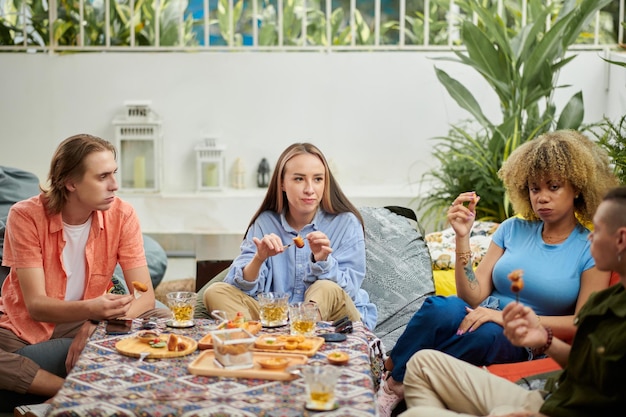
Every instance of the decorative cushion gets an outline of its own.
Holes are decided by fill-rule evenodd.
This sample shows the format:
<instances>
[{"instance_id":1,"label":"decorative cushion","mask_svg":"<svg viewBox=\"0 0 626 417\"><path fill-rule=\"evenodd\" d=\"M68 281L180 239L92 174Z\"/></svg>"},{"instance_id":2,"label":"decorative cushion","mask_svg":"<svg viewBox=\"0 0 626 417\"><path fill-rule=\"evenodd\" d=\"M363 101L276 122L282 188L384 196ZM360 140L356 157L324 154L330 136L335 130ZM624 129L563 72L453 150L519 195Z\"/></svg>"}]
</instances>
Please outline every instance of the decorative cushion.
<instances>
[{"instance_id":1,"label":"decorative cushion","mask_svg":"<svg viewBox=\"0 0 626 417\"><path fill-rule=\"evenodd\" d=\"M39 180L35 174L15 168L0 166L0 265L2 260L3 250L3 244L6 221L10 207L15 203L33 196L39 194ZM9 271L9 267L0 266L0 288Z\"/></svg>"},{"instance_id":2,"label":"decorative cushion","mask_svg":"<svg viewBox=\"0 0 626 417\"><path fill-rule=\"evenodd\" d=\"M455 271L453 268L448 270L433 270L433 277L435 285L435 291L436 295L448 296L452 295L456 295L456 290Z\"/></svg>"},{"instance_id":3,"label":"decorative cushion","mask_svg":"<svg viewBox=\"0 0 626 417\"><path fill-rule=\"evenodd\" d=\"M362 287L368 292L370 299L378 308L378 321L374 332L383 342L386 350L391 350L411 317L421 306L426 297L435 294L430 255L418 224L385 208L363 207L359 209L365 225L366 263L366 275Z\"/></svg>"},{"instance_id":4,"label":"decorative cushion","mask_svg":"<svg viewBox=\"0 0 626 417\"><path fill-rule=\"evenodd\" d=\"M430 233L426 236L426 242L428 246L432 260L432 266L433 270L445 270L454 269L455 265L455 231L450 227L442 231ZM491 241L491 236L495 231L500 223L476 221L470 234L470 248L472 252L473 265L476 266L481 261L485 254Z\"/></svg>"}]
</instances>

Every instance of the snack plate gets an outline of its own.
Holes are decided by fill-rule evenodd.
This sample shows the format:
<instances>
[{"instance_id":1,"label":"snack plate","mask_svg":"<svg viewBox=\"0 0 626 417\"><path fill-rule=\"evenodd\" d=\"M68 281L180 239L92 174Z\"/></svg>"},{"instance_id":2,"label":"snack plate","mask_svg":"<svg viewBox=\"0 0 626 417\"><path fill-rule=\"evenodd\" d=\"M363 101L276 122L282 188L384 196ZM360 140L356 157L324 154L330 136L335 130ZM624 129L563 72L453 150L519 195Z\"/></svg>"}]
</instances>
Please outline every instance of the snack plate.
<instances>
[{"instance_id":1,"label":"snack plate","mask_svg":"<svg viewBox=\"0 0 626 417\"><path fill-rule=\"evenodd\" d=\"M253 352L253 367L244 369L231 369L223 367L216 363L214 350L210 349L204 351L193 361L189 364L188 369L191 374L209 376L224 376L245 378L275 380L292 380L298 376L287 371L287 368L279 369L270 369L262 368L258 361L278 356L275 353ZM306 363L308 358L304 355L300 354L280 354L280 358L288 358L289 360L287 367L295 365L302 365Z\"/></svg>"},{"instance_id":2,"label":"snack plate","mask_svg":"<svg viewBox=\"0 0 626 417\"><path fill-rule=\"evenodd\" d=\"M212 336L210 332L208 334L201 338L198 343L198 349L202 350L209 349L213 348ZM260 331L262 327L259 321L251 321L247 323L247 327L243 327L249 332L254 335L255 335Z\"/></svg>"},{"instance_id":3,"label":"snack plate","mask_svg":"<svg viewBox=\"0 0 626 417\"><path fill-rule=\"evenodd\" d=\"M316 354L319 349L325 342L323 338L315 336L313 337L306 337L304 342L311 345L310 349L288 349L284 348L280 349L266 349L258 347L258 343L263 341L263 339L268 338L280 339L284 340L290 337L286 335L260 335L255 343L254 352L270 352L274 354L302 354L310 357Z\"/></svg>"},{"instance_id":4,"label":"snack plate","mask_svg":"<svg viewBox=\"0 0 626 417\"><path fill-rule=\"evenodd\" d=\"M140 357L141 352L149 352L148 358L168 358L185 356L195 351L199 344L194 340L186 336L178 335L179 341L186 343L188 348L182 351L169 351L167 347L155 348L151 346L134 335L131 335L118 341L115 345L115 347L120 354L132 357ZM159 335L161 340L167 342L169 335L164 333Z\"/></svg>"}]
</instances>

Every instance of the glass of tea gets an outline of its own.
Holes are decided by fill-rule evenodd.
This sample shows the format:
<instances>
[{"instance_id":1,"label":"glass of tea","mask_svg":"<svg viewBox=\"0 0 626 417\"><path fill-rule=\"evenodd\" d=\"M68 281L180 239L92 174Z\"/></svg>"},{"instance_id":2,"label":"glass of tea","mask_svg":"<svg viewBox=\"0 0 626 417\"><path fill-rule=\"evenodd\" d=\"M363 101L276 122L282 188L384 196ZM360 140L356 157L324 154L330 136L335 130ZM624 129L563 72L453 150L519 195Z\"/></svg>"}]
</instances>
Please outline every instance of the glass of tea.
<instances>
[{"instance_id":1,"label":"glass of tea","mask_svg":"<svg viewBox=\"0 0 626 417\"><path fill-rule=\"evenodd\" d=\"M318 410L332 410L338 407L335 397L335 386L341 374L341 368L330 365L313 365L311 366L306 366L301 370L305 383L307 396L305 406L307 409Z\"/></svg>"},{"instance_id":2,"label":"glass of tea","mask_svg":"<svg viewBox=\"0 0 626 417\"><path fill-rule=\"evenodd\" d=\"M285 293L268 292L258 294L257 298L260 306L260 320L263 327L278 327L286 325L288 322L288 306L289 294Z\"/></svg>"},{"instance_id":3,"label":"glass of tea","mask_svg":"<svg viewBox=\"0 0 626 417\"><path fill-rule=\"evenodd\" d=\"M167 305L173 314L172 325L175 327L189 327L195 325L193 320L197 294L194 292L179 291L177 292L173 292L167 293Z\"/></svg>"},{"instance_id":4,"label":"glass of tea","mask_svg":"<svg viewBox=\"0 0 626 417\"><path fill-rule=\"evenodd\" d=\"M316 323L318 318L318 308L317 304L310 302L298 302L289 306L289 312L290 334L293 335L303 335L308 337L316 335L315 334Z\"/></svg>"}]
</instances>

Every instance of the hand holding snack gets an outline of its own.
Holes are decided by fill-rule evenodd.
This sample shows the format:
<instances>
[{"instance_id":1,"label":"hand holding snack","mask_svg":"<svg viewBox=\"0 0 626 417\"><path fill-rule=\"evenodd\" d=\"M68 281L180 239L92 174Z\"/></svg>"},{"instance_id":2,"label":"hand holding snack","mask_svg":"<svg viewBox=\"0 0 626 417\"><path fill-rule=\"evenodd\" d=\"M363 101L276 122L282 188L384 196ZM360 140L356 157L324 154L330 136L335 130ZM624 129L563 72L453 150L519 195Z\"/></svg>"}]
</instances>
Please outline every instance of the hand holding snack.
<instances>
[{"instance_id":1,"label":"hand holding snack","mask_svg":"<svg viewBox=\"0 0 626 417\"><path fill-rule=\"evenodd\" d=\"M513 271L509 273L508 278L511 282L511 291L516 294L516 302L519 302L519 292L523 289L524 285L523 278L523 270L519 269Z\"/></svg>"},{"instance_id":2,"label":"hand holding snack","mask_svg":"<svg viewBox=\"0 0 626 417\"><path fill-rule=\"evenodd\" d=\"M141 282L137 281L132 281L132 285L134 290L134 295L135 299L137 299L142 296L141 295L147 291L148 291L148 286L145 284Z\"/></svg>"}]
</instances>

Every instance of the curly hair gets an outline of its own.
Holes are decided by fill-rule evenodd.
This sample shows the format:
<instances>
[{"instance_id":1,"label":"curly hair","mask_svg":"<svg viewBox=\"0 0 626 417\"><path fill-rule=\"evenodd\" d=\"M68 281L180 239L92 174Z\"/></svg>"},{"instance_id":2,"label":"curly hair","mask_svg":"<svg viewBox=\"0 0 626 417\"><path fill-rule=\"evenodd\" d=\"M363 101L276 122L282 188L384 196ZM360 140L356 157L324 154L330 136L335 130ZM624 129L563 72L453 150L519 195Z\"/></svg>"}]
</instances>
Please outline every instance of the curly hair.
<instances>
[{"instance_id":1,"label":"curly hair","mask_svg":"<svg viewBox=\"0 0 626 417\"><path fill-rule=\"evenodd\" d=\"M608 155L604 149L581 133L573 130L560 130L543 134L521 145L515 149L504 163L498 173L503 182L515 212L530 220L538 220L539 218L532 208L529 192L529 181L544 177L550 177L568 181L579 195L574 202L574 208L578 219L583 223L591 222L594 213L607 190L619 184L610 167Z\"/></svg>"}]
</instances>

